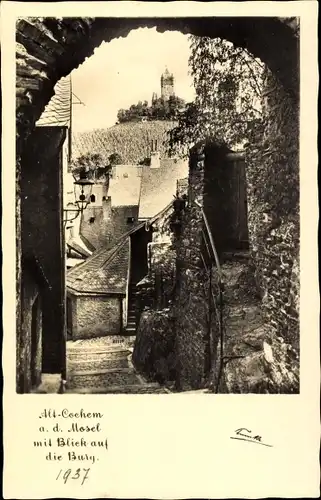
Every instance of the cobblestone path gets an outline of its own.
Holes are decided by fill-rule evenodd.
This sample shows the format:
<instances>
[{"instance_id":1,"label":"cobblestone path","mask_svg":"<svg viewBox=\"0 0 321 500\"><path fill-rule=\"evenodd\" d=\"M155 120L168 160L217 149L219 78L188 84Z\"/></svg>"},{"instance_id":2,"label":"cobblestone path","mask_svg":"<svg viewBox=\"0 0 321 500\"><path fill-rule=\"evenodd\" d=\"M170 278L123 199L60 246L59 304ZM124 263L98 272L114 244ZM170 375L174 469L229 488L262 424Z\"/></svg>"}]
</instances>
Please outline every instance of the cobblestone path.
<instances>
[{"instance_id":1,"label":"cobblestone path","mask_svg":"<svg viewBox=\"0 0 321 500\"><path fill-rule=\"evenodd\" d=\"M167 393L169 391L158 384L149 382L136 372L132 364L131 359L134 341L134 337L109 336L94 339L71 341L67 341L67 393L90 394L105 394L109 393L138 394Z\"/></svg>"}]
</instances>

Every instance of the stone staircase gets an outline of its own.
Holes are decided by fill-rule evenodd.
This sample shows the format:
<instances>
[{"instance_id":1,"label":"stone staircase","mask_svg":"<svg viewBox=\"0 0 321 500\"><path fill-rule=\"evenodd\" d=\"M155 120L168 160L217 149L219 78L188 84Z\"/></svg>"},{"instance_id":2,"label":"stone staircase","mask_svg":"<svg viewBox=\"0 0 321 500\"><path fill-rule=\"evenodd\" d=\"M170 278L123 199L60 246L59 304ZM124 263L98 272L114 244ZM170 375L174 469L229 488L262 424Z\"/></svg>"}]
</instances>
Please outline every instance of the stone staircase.
<instances>
[{"instance_id":1,"label":"stone staircase","mask_svg":"<svg viewBox=\"0 0 321 500\"><path fill-rule=\"evenodd\" d=\"M291 372L288 351L285 343L273 333L271 325L267 324L263 314L262 305L255 282L253 269L250 262L249 252L231 252L222 256L222 270L224 278L224 365L223 374L220 385L219 393L263 393L296 392L296 375Z\"/></svg>"},{"instance_id":2,"label":"stone staircase","mask_svg":"<svg viewBox=\"0 0 321 500\"><path fill-rule=\"evenodd\" d=\"M124 330L126 335L132 336L136 335L137 322L136 313L136 299L137 291L136 284L131 284L129 288L128 314L127 319L127 324Z\"/></svg>"},{"instance_id":3,"label":"stone staircase","mask_svg":"<svg viewBox=\"0 0 321 500\"><path fill-rule=\"evenodd\" d=\"M135 369L131 361L132 349L133 340L129 341L130 337L111 337L107 338L86 340L78 343L72 342L67 342L67 380L66 393L87 394L155 394L168 393L170 391L156 383L151 383L145 380Z\"/></svg>"}]
</instances>

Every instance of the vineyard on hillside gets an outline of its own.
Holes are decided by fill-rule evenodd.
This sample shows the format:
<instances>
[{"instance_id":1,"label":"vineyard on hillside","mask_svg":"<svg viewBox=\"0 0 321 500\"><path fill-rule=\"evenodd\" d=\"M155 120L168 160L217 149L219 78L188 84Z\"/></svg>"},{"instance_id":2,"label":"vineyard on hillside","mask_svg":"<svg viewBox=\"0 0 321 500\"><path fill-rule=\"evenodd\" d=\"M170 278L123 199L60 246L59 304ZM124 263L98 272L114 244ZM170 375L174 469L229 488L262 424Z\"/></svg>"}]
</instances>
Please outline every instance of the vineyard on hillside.
<instances>
[{"instance_id":1,"label":"vineyard on hillside","mask_svg":"<svg viewBox=\"0 0 321 500\"><path fill-rule=\"evenodd\" d=\"M97 129L87 132L73 134L73 159L89 153L100 154L106 161L112 153L118 153L122 158L124 164L137 164L141 161L150 156L151 144L152 140L157 140L158 148L162 157L168 156L165 143L168 137L166 133L178 124L173 121L150 121L146 122L130 122L116 125L107 129Z\"/></svg>"}]
</instances>

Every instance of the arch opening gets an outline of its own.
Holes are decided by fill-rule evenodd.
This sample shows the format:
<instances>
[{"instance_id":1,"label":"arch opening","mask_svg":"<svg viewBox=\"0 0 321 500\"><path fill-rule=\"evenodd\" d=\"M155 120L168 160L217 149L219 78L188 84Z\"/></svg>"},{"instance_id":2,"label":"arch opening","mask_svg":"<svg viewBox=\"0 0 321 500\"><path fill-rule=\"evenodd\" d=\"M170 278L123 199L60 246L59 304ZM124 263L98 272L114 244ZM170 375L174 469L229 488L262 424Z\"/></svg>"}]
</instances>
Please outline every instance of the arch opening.
<instances>
[{"instance_id":1,"label":"arch opening","mask_svg":"<svg viewBox=\"0 0 321 500\"><path fill-rule=\"evenodd\" d=\"M276 297L274 288L269 285L270 273L266 266L273 261L274 244L266 243L266 238L275 227L280 229L282 243L286 229L294 224L296 232L298 227L298 199L294 197L298 190L298 104L299 98L297 25L295 21L272 18L209 18L200 23L198 18L148 19L124 19L120 28L118 19L64 19L60 20L43 18L19 20L17 27L18 55L17 62L17 181L20 189L20 156L24 149L26 138L33 132L35 123L53 94L55 85L61 77L66 76L92 54L101 43L124 37L134 30L141 28L155 28L159 32L172 31L227 40L246 49L265 63L271 71L272 79L268 83L264 101L266 112L266 128L263 139L257 151L251 150L247 160L246 180L248 187L248 207L251 214L248 223L262 289L271 292L271 304ZM290 269L284 277L285 284L281 299L282 305L291 290L291 272L298 253L298 241L294 236L291 241ZM286 327L284 318L279 315L277 321L286 339L295 344L298 338L296 319ZM280 179L284 181L290 193L286 201L281 194L278 198L261 196L263 191L279 190ZM272 173L264 186L260 170ZM24 79L22 69L26 64L31 76L29 80ZM37 48L32 42L30 33L39 35ZM19 231L17 273L19 282L20 274ZM279 179L274 179L278 171L283 172ZM23 335L20 324L18 324L18 335ZM18 205L17 219L19 224L20 217ZM269 303L267 309L275 307ZM257 194L258 185L262 192ZM280 151L283 155L280 164ZM290 305L292 314L294 305ZM291 329L295 332L291 338Z\"/></svg>"}]
</instances>

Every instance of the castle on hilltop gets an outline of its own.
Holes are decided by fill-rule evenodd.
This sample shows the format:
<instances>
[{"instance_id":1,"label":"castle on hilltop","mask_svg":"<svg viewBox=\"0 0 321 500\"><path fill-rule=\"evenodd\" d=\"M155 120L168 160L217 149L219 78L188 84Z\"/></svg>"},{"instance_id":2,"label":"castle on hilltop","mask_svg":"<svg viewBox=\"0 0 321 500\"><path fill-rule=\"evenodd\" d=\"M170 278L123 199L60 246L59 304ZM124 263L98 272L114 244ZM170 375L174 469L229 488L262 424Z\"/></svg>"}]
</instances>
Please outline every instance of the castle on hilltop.
<instances>
[{"instance_id":1,"label":"castle on hilltop","mask_svg":"<svg viewBox=\"0 0 321 500\"><path fill-rule=\"evenodd\" d=\"M174 85L174 78L173 74L169 72L167 66L164 72L161 76L161 98L162 98L164 102L169 100L171 96L175 96ZM152 96L152 103L156 102L158 98L157 93L154 92Z\"/></svg>"},{"instance_id":2,"label":"castle on hilltop","mask_svg":"<svg viewBox=\"0 0 321 500\"><path fill-rule=\"evenodd\" d=\"M139 121L145 122L155 120L175 120L178 116L185 108L185 101L174 94L174 77L172 73L170 73L167 68L167 66L160 79L161 87L161 95L159 98L156 92L153 92L152 97L151 104L149 107L147 99L144 102L140 101L136 104L132 104L129 109L120 109L117 114L118 123L132 122Z\"/></svg>"}]
</instances>

